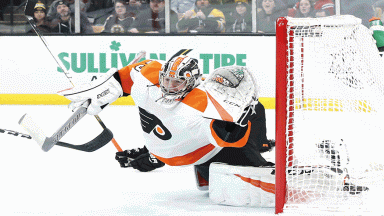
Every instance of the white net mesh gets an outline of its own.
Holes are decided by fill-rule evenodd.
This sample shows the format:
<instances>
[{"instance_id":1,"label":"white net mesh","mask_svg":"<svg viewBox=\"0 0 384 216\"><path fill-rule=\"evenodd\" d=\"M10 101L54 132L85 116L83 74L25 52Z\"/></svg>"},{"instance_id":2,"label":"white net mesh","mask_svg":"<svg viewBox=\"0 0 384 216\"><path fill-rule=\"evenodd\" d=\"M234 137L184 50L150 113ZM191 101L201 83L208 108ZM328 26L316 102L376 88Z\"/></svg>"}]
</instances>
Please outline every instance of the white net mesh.
<instances>
[{"instance_id":1,"label":"white net mesh","mask_svg":"<svg viewBox=\"0 0 384 216\"><path fill-rule=\"evenodd\" d=\"M287 196L286 209L308 207L324 208L331 209L356 208L364 210L372 210L371 206L375 203L381 203L377 196L383 192L384 184L383 158L384 142L381 138L384 121L384 78L382 62L370 30L360 24L361 20L351 16L340 16L317 19L299 19L289 18L287 31L288 39L288 62L287 110L288 114L287 125Z\"/></svg>"}]
</instances>

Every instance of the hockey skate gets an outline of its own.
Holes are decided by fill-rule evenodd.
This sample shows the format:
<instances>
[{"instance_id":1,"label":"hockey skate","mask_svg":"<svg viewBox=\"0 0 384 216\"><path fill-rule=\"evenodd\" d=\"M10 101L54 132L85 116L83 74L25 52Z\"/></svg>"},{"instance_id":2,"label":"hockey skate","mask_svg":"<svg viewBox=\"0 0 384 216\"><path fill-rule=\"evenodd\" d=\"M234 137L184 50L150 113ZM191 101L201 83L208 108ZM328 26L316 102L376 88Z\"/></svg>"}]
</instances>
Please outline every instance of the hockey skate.
<instances>
[{"instance_id":1,"label":"hockey skate","mask_svg":"<svg viewBox=\"0 0 384 216\"><path fill-rule=\"evenodd\" d=\"M345 182L344 184L343 191L347 191L352 195L356 195L361 193L365 191L369 191L369 188L365 186L357 186L351 183L349 183Z\"/></svg>"},{"instance_id":2,"label":"hockey skate","mask_svg":"<svg viewBox=\"0 0 384 216\"><path fill-rule=\"evenodd\" d=\"M344 179L342 190L348 192L352 195L357 195L365 191L369 191L369 188L365 186L359 186L346 181L350 181L350 177L348 173L348 169L346 167L349 163L349 155L347 150L347 146L344 144L342 139L338 142L334 142L330 140L324 140L316 146L319 148L321 156L325 158L331 162L332 166L327 168L336 174L334 175L345 176Z\"/></svg>"}]
</instances>

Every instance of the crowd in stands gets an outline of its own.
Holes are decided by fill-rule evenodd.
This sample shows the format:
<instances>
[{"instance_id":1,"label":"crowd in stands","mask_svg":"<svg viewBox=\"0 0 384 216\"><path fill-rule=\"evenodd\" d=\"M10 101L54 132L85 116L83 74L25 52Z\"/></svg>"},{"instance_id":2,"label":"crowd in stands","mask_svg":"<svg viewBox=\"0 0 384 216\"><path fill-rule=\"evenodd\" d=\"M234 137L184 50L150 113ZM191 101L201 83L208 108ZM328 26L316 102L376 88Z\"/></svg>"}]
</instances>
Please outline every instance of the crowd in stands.
<instances>
[{"instance_id":1,"label":"crowd in stands","mask_svg":"<svg viewBox=\"0 0 384 216\"><path fill-rule=\"evenodd\" d=\"M252 1L248 0L170 0L170 33L250 33L255 31L259 33L275 33L275 23L277 18L285 16L294 17L322 17L335 15L336 8L334 0L256 0L256 13L252 13ZM87 34L101 33L112 34L157 33L165 33L165 0L80 0L80 33ZM61 34L75 34L75 0L29 0L36 1L34 9L34 18L39 29L44 33ZM352 14L362 19L364 25L368 26L368 21L372 16L381 17L384 9L384 0L340 0L340 8L341 14ZM252 20L255 15L256 19Z\"/></svg>"}]
</instances>

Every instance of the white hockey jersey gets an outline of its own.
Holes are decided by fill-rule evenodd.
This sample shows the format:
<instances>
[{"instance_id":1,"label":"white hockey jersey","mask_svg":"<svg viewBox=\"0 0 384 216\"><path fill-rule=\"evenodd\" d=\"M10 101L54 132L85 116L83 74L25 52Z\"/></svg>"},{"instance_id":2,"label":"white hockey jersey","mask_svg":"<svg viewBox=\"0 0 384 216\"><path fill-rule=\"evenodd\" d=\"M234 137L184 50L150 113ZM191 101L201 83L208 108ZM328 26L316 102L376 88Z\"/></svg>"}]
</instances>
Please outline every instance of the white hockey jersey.
<instances>
[{"instance_id":1,"label":"white hockey jersey","mask_svg":"<svg viewBox=\"0 0 384 216\"><path fill-rule=\"evenodd\" d=\"M141 123L148 150L157 158L167 164L172 166L193 165L201 164L207 161L217 154L224 147L243 147L247 142L250 131L250 127L243 138L236 142L232 143L228 143L219 138L211 126L215 120L203 117L203 113L214 103L207 95L204 89L198 87L194 89L181 101L176 106L169 108L162 106L160 102L155 102L163 96L159 86L159 72L162 66L160 61L145 60L139 63L127 66L119 70L119 73L124 93L131 95L135 103L139 108Z\"/></svg>"}]
</instances>

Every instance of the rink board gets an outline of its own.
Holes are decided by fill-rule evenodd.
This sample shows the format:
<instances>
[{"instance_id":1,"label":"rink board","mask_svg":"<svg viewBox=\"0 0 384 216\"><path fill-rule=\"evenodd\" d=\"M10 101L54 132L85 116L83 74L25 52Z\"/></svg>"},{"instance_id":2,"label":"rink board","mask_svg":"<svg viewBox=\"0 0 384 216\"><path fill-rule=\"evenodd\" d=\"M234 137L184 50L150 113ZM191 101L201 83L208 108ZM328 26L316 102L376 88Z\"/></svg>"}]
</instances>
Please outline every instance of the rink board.
<instances>
[{"instance_id":1,"label":"rink board","mask_svg":"<svg viewBox=\"0 0 384 216\"><path fill-rule=\"evenodd\" d=\"M217 67L233 65L247 66L255 75L262 88L259 97L273 99L275 94L275 36L266 37L248 36L199 36L191 35L189 36L73 36L69 37L63 36L45 36L46 40L50 49L69 72L75 85L91 81L106 73L110 68L120 68L126 65L142 50L147 51L146 59L166 60L182 48L194 49L188 55L198 59L201 72L206 76ZM56 63L39 38L35 36L1 36L0 45L4 51L0 53L0 93L2 97L1 104L18 104L20 100L31 105L35 99L40 104L66 104L52 95L61 90L71 87L66 77L58 68ZM12 94L19 94L13 101ZM128 104L132 101L125 101L120 103ZM36 98L31 100L31 96Z\"/></svg>"}]
</instances>

